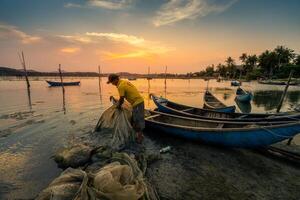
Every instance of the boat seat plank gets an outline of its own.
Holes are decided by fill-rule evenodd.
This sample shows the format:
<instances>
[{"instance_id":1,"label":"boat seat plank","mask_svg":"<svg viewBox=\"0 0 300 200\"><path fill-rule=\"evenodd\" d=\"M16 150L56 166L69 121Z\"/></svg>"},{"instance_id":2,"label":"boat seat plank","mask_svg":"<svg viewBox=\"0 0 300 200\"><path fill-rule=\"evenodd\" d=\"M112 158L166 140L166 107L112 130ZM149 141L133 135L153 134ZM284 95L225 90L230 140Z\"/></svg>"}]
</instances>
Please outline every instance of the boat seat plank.
<instances>
[{"instance_id":1,"label":"boat seat plank","mask_svg":"<svg viewBox=\"0 0 300 200\"><path fill-rule=\"evenodd\" d=\"M187 109L182 110L180 111L186 112L192 110L193 110L193 108L189 108Z\"/></svg>"},{"instance_id":2,"label":"boat seat plank","mask_svg":"<svg viewBox=\"0 0 300 200\"><path fill-rule=\"evenodd\" d=\"M217 128L223 128L224 124L223 123L219 123L221 124L218 124Z\"/></svg>"}]
</instances>

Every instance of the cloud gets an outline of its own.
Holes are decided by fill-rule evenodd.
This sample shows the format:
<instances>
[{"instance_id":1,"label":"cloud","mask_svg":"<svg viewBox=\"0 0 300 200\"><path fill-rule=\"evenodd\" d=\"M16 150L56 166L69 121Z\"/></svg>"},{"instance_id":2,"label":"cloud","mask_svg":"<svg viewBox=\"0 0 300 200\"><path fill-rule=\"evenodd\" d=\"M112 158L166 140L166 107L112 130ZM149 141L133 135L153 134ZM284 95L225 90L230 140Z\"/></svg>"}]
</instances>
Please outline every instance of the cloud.
<instances>
[{"instance_id":1,"label":"cloud","mask_svg":"<svg viewBox=\"0 0 300 200\"><path fill-rule=\"evenodd\" d=\"M33 36L19 30L17 27L9 25L4 25L0 24L0 39L3 38L7 39L8 38L14 38L19 40L24 44L29 44L37 42L41 40L41 37L37 36Z\"/></svg>"},{"instance_id":2,"label":"cloud","mask_svg":"<svg viewBox=\"0 0 300 200\"><path fill-rule=\"evenodd\" d=\"M84 8L97 7L112 10L120 10L128 7L132 4L133 0L88 0L86 4L82 5L80 4L68 3L64 5L64 7L69 8Z\"/></svg>"},{"instance_id":3,"label":"cloud","mask_svg":"<svg viewBox=\"0 0 300 200\"><path fill-rule=\"evenodd\" d=\"M92 36L101 38L105 38L111 40L121 42L125 42L130 44L135 45L143 44L145 42L144 38L138 37L131 35L122 34L116 33L103 33L91 32L87 32L86 35L88 36Z\"/></svg>"},{"instance_id":4,"label":"cloud","mask_svg":"<svg viewBox=\"0 0 300 200\"><path fill-rule=\"evenodd\" d=\"M93 40L88 37L80 35L58 35L58 37L59 37L66 40L70 42L76 43L80 42L79 43L87 44L95 42Z\"/></svg>"},{"instance_id":5,"label":"cloud","mask_svg":"<svg viewBox=\"0 0 300 200\"><path fill-rule=\"evenodd\" d=\"M102 51L100 50L96 53L103 55L107 59L138 58L136 57L144 58L148 57L152 57L156 55L160 55L165 54L176 49L166 46L156 41L151 41L147 40L142 37L120 33L93 32L86 32L85 34L69 35L59 35L58 37L62 39L66 42L70 43L73 45L84 45L87 47L93 44L95 48L99 49L99 46L101 46Z\"/></svg>"},{"instance_id":6,"label":"cloud","mask_svg":"<svg viewBox=\"0 0 300 200\"><path fill-rule=\"evenodd\" d=\"M132 0L89 0L89 5L99 7L113 10L117 10L125 8L129 6L132 2Z\"/></svg>"},{"instance_id":7,"label":"cloud","mask_svg":"<svg viewBox=\"0 0 300 200\"><path fill-rule=\"evenodd\" d=\"M64 47L66 48L61 48L60 51L64 53L68 53L71 54L76 53L80 51L80 48L76 47Z\"/></svg>"},{"instance_id":8,"label":"cloud","mask_svg":"<svg viewBox=\"0 0 300 200\"><path fill-rule=\"evenodd\" d=\"M220 13L224 11L230 7L239 0L226 0L222 2L224 3L216 3L215 1L211 0L169 0L167 3L163 4L157 13L153 20L153 24L158 27L161 26L175 23L182 20L187 19L194 19L198 17L203 17L209 14L214 13Z\"/></svg>"},{"instance_id":9,"label":"cloud","mask_svg":"<svg viewBox=\"0 0 300 200\"><path fill-rule=\"evenodd\" d=\"M83 6L79 4L69 3L68 3L63 6L66 8L82 8Z\"/></svg>"}]
</instances>

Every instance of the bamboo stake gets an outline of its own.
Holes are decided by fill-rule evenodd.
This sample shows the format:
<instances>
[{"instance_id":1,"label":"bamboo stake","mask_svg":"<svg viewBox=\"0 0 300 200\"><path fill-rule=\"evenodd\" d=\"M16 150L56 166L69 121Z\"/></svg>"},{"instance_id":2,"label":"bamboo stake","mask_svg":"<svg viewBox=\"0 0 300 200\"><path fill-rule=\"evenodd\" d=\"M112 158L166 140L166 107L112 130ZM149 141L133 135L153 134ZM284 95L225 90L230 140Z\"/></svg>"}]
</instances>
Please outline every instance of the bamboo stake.
<instances>
[{"instance_id":1,"label":"bamboo stake","mask_svg":"<svg viewBox=\"0 0 300 200\"><path fill-rule=\"evenodd\" d=\"M59 69L58 69L60 77L62 87L63 99L63 108L64 114L66 114L65 99L65 91L64 87L62 74L61 69L61 64L59 64Z\"/></svg>"},{"instance_id":2,"label":"bamboo stake","mask_svg":"<svg viewBox=\"0 0 300 200\"><path fill-rule=\"evenodd\" d=\"M291 69L290 73L289 78L284 91L283 96L282 94L281 99L278 106L276 111L277 113L281 111L280 110L282 106L284 100L287 93L288 88L292 77L293 72Z\"/></svg>"},{"instance_id":3,"label":"bamboo stake","mask_svg":"<svg viewBox=\"0 0 300 200\"><path fill-rule=\"evenodd\" d=\"M165 66L165 78L164 82L165 88L165 97L166 99L166 95L167 81L167 66Z\"/></svg>"},{"instance_id":4,"label":"bamboo stake","mask_svg":"<svg viewBox=\"0 0 300 200\"><path fill-rule=\"evenodd\" d=\"M27 72L25 61L24 54L22 50L23 67L25 72L25 76L27 84L27 87L30 88L30 85Z\"/></svg>"},{"instance_id":5,"label":"bamboo stake","mask_svg":"<svg viewBox=\"0 0 300 200\"><path fill-rule=\"evenodd\" d=\"M21 55L18 53L19 58L25 74L25 78L27 86L28 101L30 109L30 110L32 109L31 98L30 87L30 83L28 77L26 66L25 59L23 51L22 51Z\"/></svg>"},{"instance_id":6,"label":"bamboo stake","mask_svg":"<svg viewBox=\"0 0 300 200\"><path fill-rule=\"evenodd\" d=\"M101 78L101 67L99 64L98 68L99 78L99 90L100 100L102 104L102 94L101 81L102 83Z\"/></svg>"}]
</instances>

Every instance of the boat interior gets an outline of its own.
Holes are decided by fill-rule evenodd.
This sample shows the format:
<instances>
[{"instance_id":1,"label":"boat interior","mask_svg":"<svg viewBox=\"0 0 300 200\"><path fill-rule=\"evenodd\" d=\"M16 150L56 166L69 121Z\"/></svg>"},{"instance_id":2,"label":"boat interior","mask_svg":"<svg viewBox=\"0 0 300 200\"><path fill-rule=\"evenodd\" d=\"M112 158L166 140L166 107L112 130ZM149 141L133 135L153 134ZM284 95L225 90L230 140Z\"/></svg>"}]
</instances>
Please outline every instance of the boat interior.
<instances>
[{"instance_id":1,"label":"boat interior","mask_svg":"<svg viewBox=\"0 0 300 200\"><path fill-rule=\"evenodd\" d=\"M173 115L150 111L150 116L146 117L146 120L162 123L169 125L181 126L187 128L218 128L223 130L227 128L258 128L262 126L268 126L282 124L287 122L222 122L206 120L193 119L189 118L181 117Z\"/></svg>"}]
</instances>

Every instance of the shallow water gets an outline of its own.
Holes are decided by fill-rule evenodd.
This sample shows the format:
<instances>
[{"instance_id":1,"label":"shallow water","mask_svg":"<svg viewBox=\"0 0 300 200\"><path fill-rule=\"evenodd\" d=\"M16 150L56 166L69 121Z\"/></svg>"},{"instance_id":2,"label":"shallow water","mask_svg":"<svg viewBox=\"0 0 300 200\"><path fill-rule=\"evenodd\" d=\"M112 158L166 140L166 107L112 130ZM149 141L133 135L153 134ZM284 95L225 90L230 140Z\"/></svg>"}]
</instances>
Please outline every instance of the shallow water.
<instances>
[{"instance_id":1,"label":"shallow water","mask_svg":"<svg viewBox=\"0 0 300 200\"><path fill-rule=\"evenodd\" d=\"M51 157L58 148L72 143L74 137L92 130L104 109L110 106L109 96L118 94L114 86L106 84L106 78L102 79L99 89L99 78L80 78L81 86L75 86L65 87L65 99L60 87L56 88L49 88L43 78L33 78L31 82L30 99L28 95L25 82L21 80L0 80L0 87L0 191L0 199L32 198L62 171L57 168ZM141 92L145 99L146 108L155 108L149 97L149 93L165 96L171 100L192 106L203 107L203 95L208 83L201 79L188 80L172 79L167 81L166 88L163 79L154 79L149 81L144 79L139 79L133 82ZM238 110L257 112L275 112L281 96L284 86L275 86L261 85L256 82L245 82L242 87L253 92L254 98L251 104ZM229 82L218 83L212 79L209 83L209 89L221 100L228 105L236 104L234 100L236 87L231 87ZM282 111L292 110L300 101L300 87L291 86L282 107ZM300 136L293 141L300 146ZM73 78L68 80L78 80L78 78Z\"/></svg>"}]
</instances>

